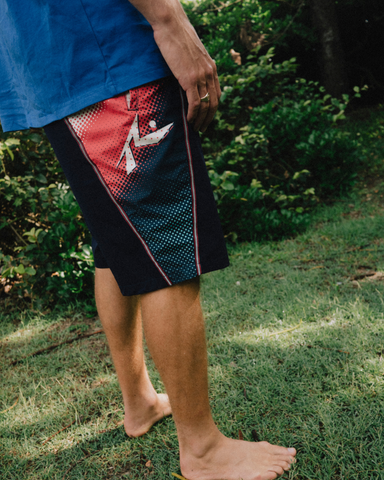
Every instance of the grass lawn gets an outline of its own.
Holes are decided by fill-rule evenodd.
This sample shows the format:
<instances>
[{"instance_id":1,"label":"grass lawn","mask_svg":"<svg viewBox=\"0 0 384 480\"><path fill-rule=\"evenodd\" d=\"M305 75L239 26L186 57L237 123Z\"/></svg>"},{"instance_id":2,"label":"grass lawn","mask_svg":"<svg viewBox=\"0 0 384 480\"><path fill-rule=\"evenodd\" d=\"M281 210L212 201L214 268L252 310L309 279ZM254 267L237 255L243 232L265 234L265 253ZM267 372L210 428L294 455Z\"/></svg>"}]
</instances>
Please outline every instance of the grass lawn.
<instances>
[{"instance_id":1,"label":"grass lawn","mask_svg":"<svg viewBox=\"0 0 384 480\"><path fill-rule=\"evenodd\" d=\"M383 159L384 113L348 124L352 135L364 136L365 155L371 158L371 168L351 197L319 210L310 229L294 239L264 244L245 244L230 248L231 268L203 277L202 302L206 317L209 355L210 396L215 420L225 435L252 441L258 438L298 449L298 463L282 478L299 480L384 479L384 208ZM81 305L72 305L49 312L24 311L0 316L0 479L13 479L172 479L171 472L179 473L177 436L172 417L161 421L144 437L133 440L127 437L121 424L123 417L121 396L104 335L96 334L11 365L12 361L43 348L100 328L98 318L87 318ZM161 381L148 355L149 369L154 385L162 391Z\"/></svg>"}]
</instances>

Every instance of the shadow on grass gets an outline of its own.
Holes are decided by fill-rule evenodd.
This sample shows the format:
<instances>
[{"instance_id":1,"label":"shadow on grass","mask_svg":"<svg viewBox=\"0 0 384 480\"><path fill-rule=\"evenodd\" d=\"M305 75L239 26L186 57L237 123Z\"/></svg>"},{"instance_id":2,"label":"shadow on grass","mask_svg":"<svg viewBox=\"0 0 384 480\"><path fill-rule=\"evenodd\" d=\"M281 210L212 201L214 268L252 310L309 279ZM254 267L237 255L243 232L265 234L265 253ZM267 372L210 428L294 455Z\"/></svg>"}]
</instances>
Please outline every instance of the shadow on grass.
<instances>
[{"instance_id":1,"label":"shadow on grass","mask_svg":"<svg viewBox=\"0 0 384 480\"><path fill-rule=\"evenodd\" d=\"M384 353L383 282L360 282L355 289L349 279L363 264L379 270L384 268L381 233L382 217L373 220L347 217L336 225L323 220L322 226L296 239L275 244L237 246L232 251L232 268L208 276L203 282L203 305L206 315L209 359L210 396L215 421L226 436L251 440L257 435L259 439L297 448L299 452L297 465L284 478L303 480L370 480L384 477L384 442L382 433L384 422ZM171 471L178 472L178 448L176 432L172 419L165 419L139 440L127 438L122 427L116 427L123 415L121 397L104 338L83 340L26 361L9 369L9 361L72 334L61 320L37 317L25 322L22 328L13 327L3 333L10 339L5 349L3 336L1 365L3 388L0 392L0 409L7 409L19 395L19 405L0 417L1 470L9 478L48 479L85 478L168 479ZM157 390L163 389L159 377L149 358L149 370ZM61 432L43 446L42 442L80 416L82 421ZM84 323L80 315L76 320L67 315L67 324ZM302 318L301 327L289 332L276 334L298 325Z\"/></svg>"},{"instance_id":2,"label":"shadow on grass","mask_svg":"<svg viewBox=\"0 0 384 480\"><path fill-rule=\"evenodd\" d=\"M209 368L211 384L211 399L215 420L224 434L237 438L240 430L246 440L253 440L252 430L256 430L259 439L298 448L300 461L289 478L305 479L380 478L383 452L382 426L384 422L383 399L382 326L357 317L356 311L354 318L338 319L339 324L327 324L303 323L301 327L293 332L271 337L252 330L225 337L210 340ZM14 418L12 429L6 430L3 424L0 435L5 443L3 464L12 466L9 478L66 478L61 476L68 471L68 478L84 478L85 473L93 479L118 478L166 478L171 464L177 469L177 440L172 420L168 419L157 425L150 434L140 439L128 439L122 427L99 425L95 426L119 394L116 381L109 385L81 393L76 409L88 415L82 423L71 427L44 446L41 441L33 442L34 435L44 432L43 438L50 435L45 431L50 414L42 416L38 422L29 421L24 425L21 418ZM60 415L56 405L55 423L49 429L51 435L57 427L69 424L68 408ZM31 376L44 369L43 362L35 366L30 362ZM23 451L23 443L27 442L31 438L27 452ZM41 398L40 411L48 408ZM21 447L15 451L16 443ZM371 476L364 476L368 470Z\"/></svg>"}]
</instances>

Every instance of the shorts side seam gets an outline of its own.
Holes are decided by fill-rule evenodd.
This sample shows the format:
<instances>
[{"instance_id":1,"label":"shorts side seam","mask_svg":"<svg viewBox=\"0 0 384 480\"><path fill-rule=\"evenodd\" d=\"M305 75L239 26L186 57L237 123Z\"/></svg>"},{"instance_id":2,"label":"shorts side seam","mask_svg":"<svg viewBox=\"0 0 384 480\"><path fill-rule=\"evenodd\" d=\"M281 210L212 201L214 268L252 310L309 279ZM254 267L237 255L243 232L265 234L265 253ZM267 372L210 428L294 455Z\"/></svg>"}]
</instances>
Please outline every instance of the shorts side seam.
<instances>
[{"instance_id":1,"label":"shorts side seam","mask_svg":"<svg viewBox=\"0 0 384 480\"><path fill-rule=\"evenodd\" d=\"M185 102L183 94L181 87L179 87L180 97L181 97L182 113L185 140L190 176L191 185L192 203L193 232L194 241L195 257L196 270L198 275L201 275L201 269L199 251L199 242L197 226L196 194L195 187L194 175L191 150L188 131L188 127L185 110Z\"/></svg>"}]
</instances>

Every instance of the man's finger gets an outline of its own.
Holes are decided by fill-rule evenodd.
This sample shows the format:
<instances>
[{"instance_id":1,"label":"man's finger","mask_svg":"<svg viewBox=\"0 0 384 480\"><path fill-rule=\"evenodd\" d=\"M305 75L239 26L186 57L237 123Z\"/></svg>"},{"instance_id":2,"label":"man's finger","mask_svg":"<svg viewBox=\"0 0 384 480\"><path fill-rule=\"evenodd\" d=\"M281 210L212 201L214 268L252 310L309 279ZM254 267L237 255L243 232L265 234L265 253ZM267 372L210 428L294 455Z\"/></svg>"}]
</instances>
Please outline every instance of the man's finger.
<instances>
[{"instance_id":1,"label":"man's finger","mask_svg":"<svg viewBox=\"0 0 384 480\"><path fill-rule=\"evenodd\" d=\"M217 74L215 77L215 86L218 99L219 102L221 95L222 94L220 85L219 80Z\"/></svg>"},{"instance_id":2,"label":"man's finger","mask_svg":"<svg viewBox=\"0 0 384 480\"><path fill-rule=\"evenodd\" d=\"M211 108L209 109L205 118L199 129L200 129L201 132L205 132L207 128L212 121L214 117L217 110L217 107L213 108Z\"/></svg>"},{"instance_id":3,"label":"man's finger","mask_svg":"<svg viewBox=\"0 0 384 480\"><path fill-rule=\"evenodd\" d=\"M208 92L204 93L200 93L199 95L200 101L199 99L200 104L198 114L193 124L194 130L197 131L201 130L201 128L204 123L206 118L209 113L211 107L210 106L210 99L208 102L204 101L201 101L201 100ZM209 100L210 98L210 93L209 95Z\"/></svg>"},{"instance_id":4,"label":"man's finger","mask_svg":"<svg viewBox=\"0 0 384 480\"><path fill-rule=\"evenodd\" d=\"M192 84L197 86L195 88L191 87L190 89L186 88L188 103L188 112L187 119L193 126L195 131L205 131L207 127L212 120L218 107L218 103L221 95L221 91L217 75L216 64L210 59L209 65L206 65L205 71L200 72L200 81L196 79ZM208 93L208 101L202 101Z\"/></svg>"},{"instance_id":5,"label":"man's finger","mask_svg":"<svg viewBox=\"0 0 384 480\"><path fill-rule=\"evenodd\" d=\"M200 107L200 97L197 88L193 88L195 89L190 89L186 91L187 98L188 104L187 121L190 123L194 123L198 115Z\"/></svg>"},{"instance_id":6,"label":"man's finger","mask_svg":"<svg viewBox=\"0 0 384 480\"><path fill-rule=\"evenodd\" d=\"M213 78L208 86L209 96L209 108L206 110L204 118L202 118L202 122L199 126L199 130L204 132L213 119L218 107L218 104L221 92L218 93L216 89L216 82ZM220 91L220 87L218 86L218 87Z\"/></svg>"}]
</instances>

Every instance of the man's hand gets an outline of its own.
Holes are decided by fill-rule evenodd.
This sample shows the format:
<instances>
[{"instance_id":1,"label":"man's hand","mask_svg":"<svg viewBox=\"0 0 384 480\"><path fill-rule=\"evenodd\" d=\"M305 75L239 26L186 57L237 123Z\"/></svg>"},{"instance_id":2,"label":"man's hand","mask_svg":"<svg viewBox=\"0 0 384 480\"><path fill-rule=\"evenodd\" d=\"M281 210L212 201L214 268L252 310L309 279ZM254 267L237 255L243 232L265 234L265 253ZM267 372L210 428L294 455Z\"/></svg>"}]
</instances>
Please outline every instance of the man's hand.
<instances>
[{"instance_id":1,"label":"man's hand","mask_svg":"<svg viewBox=\"0 0 384 480\"><path fill-rule=\"evenodd\" d=\"M187 120L193 124L195 130L204 132L212 120L217 109L221 93L215 62L211 58L195 32L178 0L129 0L133 5L142 13L152 26L155 40L166 62L179 83L186 93L188 101L188 109ZM200 101L209 92L209 103Z\"/></svg>"}]
</instances>

